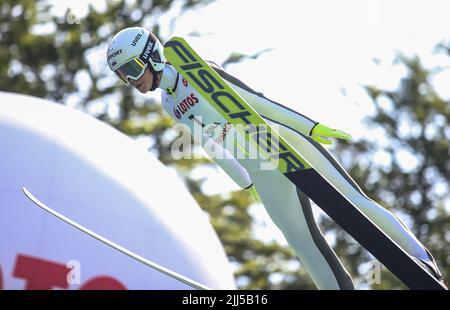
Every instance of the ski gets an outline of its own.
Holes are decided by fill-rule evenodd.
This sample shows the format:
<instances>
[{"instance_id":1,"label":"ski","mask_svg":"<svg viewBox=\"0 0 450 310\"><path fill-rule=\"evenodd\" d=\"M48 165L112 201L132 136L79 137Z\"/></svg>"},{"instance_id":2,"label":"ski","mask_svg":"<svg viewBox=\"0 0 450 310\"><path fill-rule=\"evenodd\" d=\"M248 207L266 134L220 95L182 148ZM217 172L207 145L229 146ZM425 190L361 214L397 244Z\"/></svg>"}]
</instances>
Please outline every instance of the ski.
<instances>
[{"instance_id":1,"label":"ski","mask_svg":"<svg viewBox=\"0 0 450 310\"><path fill-rule=\"evenodd\" d=\"M23 186L22 190L29 200L42 209L86 234L98 240L116 250L145 265L151 268L187 285L195 289L204 290L209 290L211 289L193 280L186 277L166 268L143 257L121 246L98 234L94 232L74 221L59 213L48 206L35 197L33 194L24 187Z\"/></svg>"},{"instance_id":2,"label":"ski","mask_svg":"<svg viewBox=\"0 0 450 310\"><path fill-rule=\"evenodd\" d=\"M183 38L174 37L164 45L164 54L172 66L190 82L199 93L231 124L244 126L236 126L237 130L244 136L247 141L257 147L259 151L270 156L272 160L279 170L361 245L373 255L410 289L446 290L446 288L381 230L318 172L280 135L238 94L234 91L230 85L221 78L219 74L196 53ZM275 146L270 142L277 141Z\"/></svg>"}]
</instances>

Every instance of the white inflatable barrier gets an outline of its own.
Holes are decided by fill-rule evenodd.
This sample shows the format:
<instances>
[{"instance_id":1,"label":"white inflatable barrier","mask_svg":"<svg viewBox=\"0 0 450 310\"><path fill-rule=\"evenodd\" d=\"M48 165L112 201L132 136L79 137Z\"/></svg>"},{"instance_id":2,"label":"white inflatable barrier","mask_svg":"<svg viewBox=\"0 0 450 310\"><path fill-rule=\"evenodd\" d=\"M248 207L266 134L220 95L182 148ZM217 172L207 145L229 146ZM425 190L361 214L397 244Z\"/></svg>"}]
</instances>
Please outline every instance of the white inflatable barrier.
<instances>
[{"instance_id":1,"label":"white inflatable barrier","mask_svg":"<svg viewBox=\"0 0 450 310\"><path fill-rule=\"evenodd\" d=\"M86 235L31 204L21 191L23 185L48 205L84 226L156 263L214 289L235 289L232 270L221 244L206 216L189 193L174 171L162 165L156 158L120 132L88 115L67 107L29 96L0 92L0 289L190 289L185 285L144 265Z\"/></svg>"}]
</instances>

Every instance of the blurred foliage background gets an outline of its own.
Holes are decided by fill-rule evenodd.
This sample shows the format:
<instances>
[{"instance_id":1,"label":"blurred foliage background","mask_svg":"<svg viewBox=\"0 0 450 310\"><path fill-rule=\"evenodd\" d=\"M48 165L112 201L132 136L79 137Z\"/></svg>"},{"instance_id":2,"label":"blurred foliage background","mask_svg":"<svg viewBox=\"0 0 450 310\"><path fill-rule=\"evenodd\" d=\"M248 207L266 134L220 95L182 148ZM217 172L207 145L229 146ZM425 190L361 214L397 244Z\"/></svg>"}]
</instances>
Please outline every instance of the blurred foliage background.
<instances>
[{"instance_id":1,"label":"blurred foliage background","mask_svg":"<svg viewBox=\"0 0 450 310\"><path fill-rule=\"evenodd\" d=\"M172 131L173 122L163 111L157 99L139 97L132 88L123 87L108 69L103 57L108 39L119 30L129 26L144 25L159 35L159 25L154 21L171 8L173 1L163 0L109 1L105 11L97 11L92 5L81 21L68 10L63 18L50 14L51 5L45 1L21 0L0 0L0 90L46 98L85 111L134 138L150 136L149 150L157 155L162 162L177 169L201 207L209 214L212 223L225 247L226 253L236 269L235 275L238 287L245 289L316 289L291 249L272 242L267 243L257 239L252 232L254 221L248 209L256 203L245 191L238 191L223 195L207 196L202 191L202 185L206 180L193 180L188 173L195 167L213 164L207 159L174 160L170 154L170 144L176 137ZM448 280L450 273L448 244L450 240L450 217L445 205L449 198L448 177L450 173L449 148L450 130L449 126L450 104L435 93L430 81L435 71L424 68L417 57L409 58L399 55L397 61L408 69L396 91L387 91L368 85L365 88L377 111L376 115L366 119L367 127L382 131L390 143L381 146L369 138L347 144L335 143L332 151L367 194L382 205L409 219L408 224L415 234L431 250ZM319 219L323 233L335 235L333 247L358 284L366 282L362 276L370 267L371 256L325 215ZM405 287L383 267L381 284L374 284L371 289L396 289ZM408 171L401 167L399 153L406 150L417 156L417 166ZM190 0L183 2L182 11L205 5L212 1ZM223 65L258 56L232 53ZM439 52L450 56L450 46L438 45ZM382 153L385 163L381 166L373 159ZM169 38L160 37L162 42Z\"/></svg>"}]
</instances>

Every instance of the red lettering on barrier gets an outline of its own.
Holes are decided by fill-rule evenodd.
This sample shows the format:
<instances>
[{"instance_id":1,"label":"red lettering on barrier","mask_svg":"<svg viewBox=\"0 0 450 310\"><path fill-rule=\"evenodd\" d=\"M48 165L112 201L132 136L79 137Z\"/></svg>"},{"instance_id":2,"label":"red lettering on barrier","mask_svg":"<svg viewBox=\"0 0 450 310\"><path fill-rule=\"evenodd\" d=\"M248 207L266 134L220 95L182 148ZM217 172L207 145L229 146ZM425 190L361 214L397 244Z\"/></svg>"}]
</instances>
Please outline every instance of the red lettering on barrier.
<instances>
[{"instance_id":1,"label":"red lettering on barrier","mask_svg":"<svg viewBox=\"0 0 450 310\"><path fill-rule=\"evenodd\" d=\"M122 283L115 279L110 277L104 276L99 276L101 277L97 277L90 280L81 287L80 290L125 290L127 289Z\"/></svg>"},{"instance_id":2,"label":"red lettering on barrier","mask_svg":"<svg viewBox=\"0 0 450 310\"><path fill-rule=\"evenodd\" d=\"M69 287L66 279L67 273L71 270L64 265L33 257L18 254L13 274L14 277L25 279L27 281L25 289L28 290L48 290L57 287L65 289Z\"/></svg>"},{"instance_id":3,"label":"red lettering on barrier","mask_svg":"<svg viewBox=\"0 0 450 310\"><path fill-rule=\"evenodd\" d=\"M0 267L0 290L4 289L3 288L3 279L1 265Z\"/></svg>"},{"instance_id":4,"label":"red lettering on barrier","mask_svg":"<svg viewBox=\"0 0 450 310\"><path fill-rule=\"evenodd\" d=\"M63 264L62 264L35 257L19 254L18 254L13 272L13 276L17 278L25 279L26 283L25 290L48 290L56 287L64 289L68 289L69 285L67 281L67 274L72 270ZM98 276L89 280L80 287L80 290L126 290L127 288L120 281L108 276ZM5 281L3 275L1 265L0 267L0 290L4 289Z\"/></svg>"}]
</instances>

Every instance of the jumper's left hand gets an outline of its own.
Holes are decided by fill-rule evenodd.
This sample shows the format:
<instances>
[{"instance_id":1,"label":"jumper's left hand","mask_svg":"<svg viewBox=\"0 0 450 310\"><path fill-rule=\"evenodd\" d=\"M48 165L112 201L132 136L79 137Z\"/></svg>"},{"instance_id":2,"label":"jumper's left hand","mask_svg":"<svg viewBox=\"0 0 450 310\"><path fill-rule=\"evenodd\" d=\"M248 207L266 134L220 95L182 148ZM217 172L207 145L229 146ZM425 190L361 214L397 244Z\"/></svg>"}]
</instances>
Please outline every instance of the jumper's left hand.
<instances>
[{"instance_id":1,"label":"jumper's left hand","mask_svg":"<svg viewBox=\"0 0 450 310\"><path fill-rule=\"evenodd\" d=\"M332 129L322 124L318 123L313 129L311 134L311 138L316 141L323 144L332 144L332 140L328 139L331 138L335 138L342 139L348 141L352 140L351 139L351 135L341 130Z\"/></svg>"}]
</instances>

